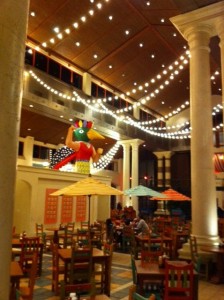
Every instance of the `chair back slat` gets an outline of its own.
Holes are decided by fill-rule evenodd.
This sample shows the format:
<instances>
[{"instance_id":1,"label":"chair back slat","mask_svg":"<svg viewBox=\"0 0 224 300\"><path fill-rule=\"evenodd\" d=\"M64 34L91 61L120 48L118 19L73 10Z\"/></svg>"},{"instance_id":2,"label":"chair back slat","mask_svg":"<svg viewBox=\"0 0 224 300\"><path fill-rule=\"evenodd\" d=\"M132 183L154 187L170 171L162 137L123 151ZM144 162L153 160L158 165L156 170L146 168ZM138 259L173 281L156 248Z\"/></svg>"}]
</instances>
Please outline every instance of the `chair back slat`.
<instances>
[{"instance_id":1,"label":"chair back slat","mask_svg":"<svg viewBox=\"0 0 224 300\"><path fill-rule=\"evenodd\" d=\"M34 252L35 254L36 252L39 260L40 247L40 237L24 237L22 240L21 248L21 252L19 262L23 271L25 274L29 272L32 265L32 260Z\"/></svg>"},{"instance_id":2,"label":"chair back slat","mask_svg":"<svg viewBox=\"0 0 224 300\"><path fill-rule=\"evenodd\" d=\"M193 265L191 262L190 264L181 262L177 263L177 262L166 261L165 264L165 269L164 292L164 300L193 300Z\"/></svg>"},{"instance_id":3,"label":"chair back slat","mask_svg":"<svg viewBox=\"0 0 224 300\"><path fill-rule=\"evenodd\" d=\"M91 282L92 268L92 248L84 248L80 250L75 247L72 247L72 254L70 267L69 274L69 282L70 284L77 283L87 283Z\"/></svg>"}]
</instances>

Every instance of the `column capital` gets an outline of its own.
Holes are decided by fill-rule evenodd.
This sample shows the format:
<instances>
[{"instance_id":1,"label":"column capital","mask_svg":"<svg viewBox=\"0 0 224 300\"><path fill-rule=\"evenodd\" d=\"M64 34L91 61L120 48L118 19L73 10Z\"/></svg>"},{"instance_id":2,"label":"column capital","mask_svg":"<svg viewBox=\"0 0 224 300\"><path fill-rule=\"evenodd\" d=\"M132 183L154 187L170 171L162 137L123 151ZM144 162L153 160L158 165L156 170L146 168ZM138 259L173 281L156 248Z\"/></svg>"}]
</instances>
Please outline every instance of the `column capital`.
<instances>
[{"instance_id":1,"label":"column capital","mask_svg":"<svg viewBox=\"0 0 224 300\"><path fill-rule=\"evenodd\" d=\"M123 143L123 141L118 141L117 143L123 147L123 149L124 149L128 150L131 146L130 143Z\"/></svg>"},{"instance_id":2,"label":"column capital","mask_svg":"<svg viewBox=\"0 0 224 300\"><path fill-rule=\"evenodd\" d=\"M132 148L138 148L142 143L143 145L144 141L140 139L133 139L132 141L131 139L131 144Z\"/></svg>"},{"instance_id":3,"label":"column capital","mask_svg":"<svg viewBox=\"0 0 224 300\"><path fill-rule=\"evenodd\" d=\"M132 139L130 140L126 140L118 141L118 145L119 144L123 146L127 145L131 146L138 145L138 146L142 144L143 142L144 144L144 141L140 139Z\"/></svg>"},{"instance_id":4,"label":"column capital","mask_svg":"<svg viewBox=\"0 0 224 300\"><path fill-rule=\"evenodd\" d=\"M160 159L164 157L167 159L170 159L173 153L172 151L161 151L157 152L154 152L152 153L156 155L158 159Z\"/></svg>"},{"instance_id":5,"label":"column capital","mask_svg":"<svg viewBox=\"0 0 224 300\"><path fill-rule=\"evenodd\" d=\"M206 31L210 36L211 37L216 35L216 25L217 19L220 15L220 17L224 15L224 2L222 1L193 11L170 18L170 20L173 24L176 27L186 40L188 40L190 32L195 31Z\"/></svg>"}]
</instances>

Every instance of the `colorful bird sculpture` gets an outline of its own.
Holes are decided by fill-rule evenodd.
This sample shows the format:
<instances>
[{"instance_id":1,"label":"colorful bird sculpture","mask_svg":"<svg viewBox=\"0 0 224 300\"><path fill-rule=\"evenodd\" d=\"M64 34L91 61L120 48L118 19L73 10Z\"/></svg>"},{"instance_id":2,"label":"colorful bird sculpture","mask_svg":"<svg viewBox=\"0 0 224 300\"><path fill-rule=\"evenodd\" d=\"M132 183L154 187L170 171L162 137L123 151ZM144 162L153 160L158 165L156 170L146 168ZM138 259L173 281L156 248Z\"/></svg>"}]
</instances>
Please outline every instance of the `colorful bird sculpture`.
<instances>
[{"instance_id":1,"label":"colorful bird sculpture","mask_svg":"<svg viewBox=\"0 0 224 300\"><path fill-rule=\"evenodd\" d=\"M63 147L57 151L53 157L51 165L52 169L58 169L72 160L76 159L75 167L75 171L81 173L86 174L90 174L90 160L92 159L93 162L97 162L99 160L100 156L103 152L102 148L95 149L89 141L95 139L104 139L103 136L92 129L93 123L89 121L76 120L73 126L69 127L65 143L67 147ZM60 160L60 154L63 154L63 156Z\"/></svg>"}]
</instances>

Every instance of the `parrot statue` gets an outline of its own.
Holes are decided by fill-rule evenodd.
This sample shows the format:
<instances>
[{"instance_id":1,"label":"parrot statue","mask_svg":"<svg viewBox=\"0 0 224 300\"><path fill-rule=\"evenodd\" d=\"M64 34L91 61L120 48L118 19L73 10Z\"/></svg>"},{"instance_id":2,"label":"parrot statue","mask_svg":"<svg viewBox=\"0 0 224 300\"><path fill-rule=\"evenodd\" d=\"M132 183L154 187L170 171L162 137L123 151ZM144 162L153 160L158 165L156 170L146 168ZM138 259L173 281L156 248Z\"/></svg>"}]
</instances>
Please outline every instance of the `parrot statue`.
<instances>
[{"instance_id":1,"label":"parrot statue","mask_svg":"<svg viewBox=\"0 0 224 300\"><path fill-rule=\"evenodd\" d=\"M95 150L94 146L90 142L91 140L96 139L105 139L102 135L92 129L93 125L91 121L82 120L78 120L74 122L74 124L69 127L65 143L67 145L61 148L54 154L51 165L52 169L58 169L72 160L76 159L75 166L75 171L79 173L88 174L90 173L90 160L92 159L93 162L97 162L103 152L102 147ZM62 156L62 159L59 157Z\"/></svg>"}]
</instances>

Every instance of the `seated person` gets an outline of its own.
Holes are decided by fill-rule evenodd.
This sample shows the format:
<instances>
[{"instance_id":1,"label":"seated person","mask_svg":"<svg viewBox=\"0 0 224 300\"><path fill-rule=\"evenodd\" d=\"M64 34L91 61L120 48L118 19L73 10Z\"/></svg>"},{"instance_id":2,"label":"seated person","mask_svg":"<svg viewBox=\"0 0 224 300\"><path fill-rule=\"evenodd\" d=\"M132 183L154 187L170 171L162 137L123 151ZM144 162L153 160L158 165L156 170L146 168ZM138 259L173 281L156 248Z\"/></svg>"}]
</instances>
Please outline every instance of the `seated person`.
<instances>
[{"instance_id":1,"label":"seated person","mask_svg":"<svg viewBox=\"0 0 224 300\"><path fill-rule=\"evenodd\" d=\"M147 224L143 218L143 217L140 213L137 219L137 222L136 227L139 233L139 234L148 235L149 235L150 231L148 224Z\"/></svg>"}]
</instances>

